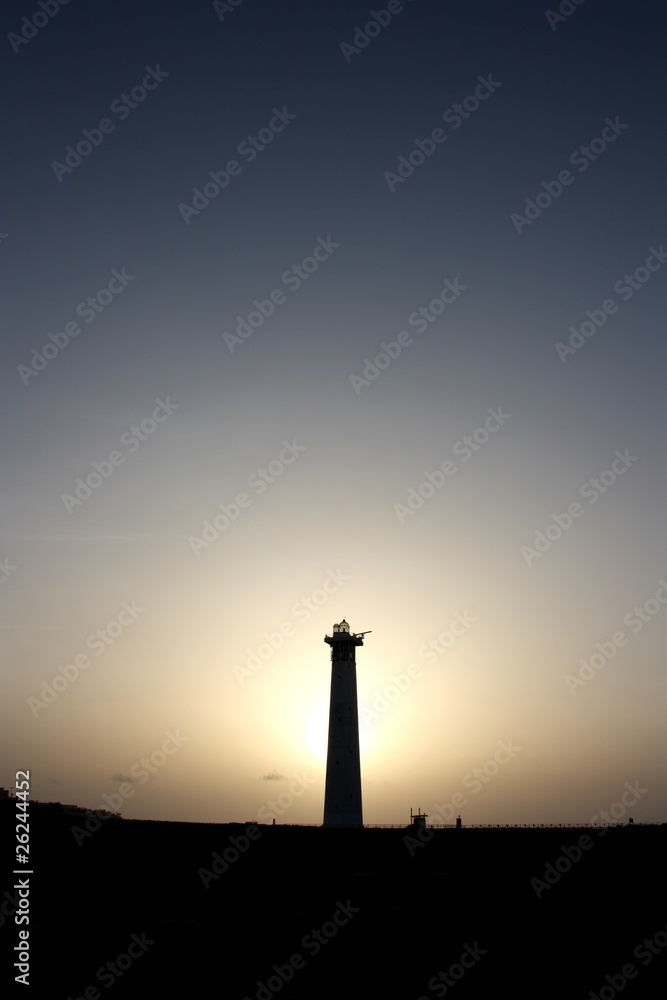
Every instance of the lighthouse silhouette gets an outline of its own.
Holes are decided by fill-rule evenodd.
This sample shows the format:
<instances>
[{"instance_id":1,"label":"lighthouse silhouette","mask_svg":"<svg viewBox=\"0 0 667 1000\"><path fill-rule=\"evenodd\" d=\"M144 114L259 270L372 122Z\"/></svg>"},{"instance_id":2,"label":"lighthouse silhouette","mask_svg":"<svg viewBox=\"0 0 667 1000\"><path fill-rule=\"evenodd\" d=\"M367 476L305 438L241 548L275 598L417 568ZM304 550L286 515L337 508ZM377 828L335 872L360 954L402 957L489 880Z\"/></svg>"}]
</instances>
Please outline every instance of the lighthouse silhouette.
<instances>
[{"instance_id":1,"label":"lighthouse silhouette","mask_svg":"<svg viewBox=\"0 0 667 1000\"><path fill-rule=\"evenodd\" d=\"M324 640L331 648L332 671L324 811L324 827L363 827L355 651L357 646L362 646L365 633L351 634L349 625L344 618L340 623L334 624L331 636L325 636Z\"/></svg>"}]
</instances>

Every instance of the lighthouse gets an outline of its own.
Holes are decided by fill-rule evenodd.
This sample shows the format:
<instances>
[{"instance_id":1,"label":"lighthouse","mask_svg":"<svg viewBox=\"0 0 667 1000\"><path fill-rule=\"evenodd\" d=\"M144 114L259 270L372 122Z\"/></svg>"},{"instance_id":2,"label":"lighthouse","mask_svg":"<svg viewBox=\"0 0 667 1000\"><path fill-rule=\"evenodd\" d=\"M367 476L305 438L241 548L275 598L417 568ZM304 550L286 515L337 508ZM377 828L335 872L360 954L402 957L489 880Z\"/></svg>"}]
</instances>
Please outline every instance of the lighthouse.
<instances>
[{"instance_id":1,"label":"lighthouse","mask_svg":"<svg viewBox=\"0 0 667 1000\"><path fill-rule=\"evenodd\" d=\"M357 646L362 646L365 633L351 634L349 624L343 619L340 623L334 624L331 636L325 636L324 640L331 648L332 671L324 811L324 827L354 827L359 828L363 826L355 651Z\"/></svg>"}]
</instances>

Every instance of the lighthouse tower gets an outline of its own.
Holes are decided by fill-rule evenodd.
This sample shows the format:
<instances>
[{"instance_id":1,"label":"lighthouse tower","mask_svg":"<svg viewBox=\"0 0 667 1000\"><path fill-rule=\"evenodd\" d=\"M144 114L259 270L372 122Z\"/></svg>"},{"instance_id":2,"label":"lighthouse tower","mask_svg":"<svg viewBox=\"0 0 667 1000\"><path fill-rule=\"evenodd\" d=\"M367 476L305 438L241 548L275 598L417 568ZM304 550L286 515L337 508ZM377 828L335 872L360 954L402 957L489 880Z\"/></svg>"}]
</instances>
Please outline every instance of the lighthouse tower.
<instances>
[{"instance_id":1,"label":"lighthouse tower","mask_svg":"<svg viewBox=\"0 0 667 1000\"><path fill-rule=\"evenodd\" d=\"M324 640L331 648L332 671L324 813L324 827L363 827L356 676L355 647L363 645L363 636L368 633L355 634L350 632L349 624L343 619L339 624L334 624L332 636L324 636Z\"/></svg>"}]
</instances>

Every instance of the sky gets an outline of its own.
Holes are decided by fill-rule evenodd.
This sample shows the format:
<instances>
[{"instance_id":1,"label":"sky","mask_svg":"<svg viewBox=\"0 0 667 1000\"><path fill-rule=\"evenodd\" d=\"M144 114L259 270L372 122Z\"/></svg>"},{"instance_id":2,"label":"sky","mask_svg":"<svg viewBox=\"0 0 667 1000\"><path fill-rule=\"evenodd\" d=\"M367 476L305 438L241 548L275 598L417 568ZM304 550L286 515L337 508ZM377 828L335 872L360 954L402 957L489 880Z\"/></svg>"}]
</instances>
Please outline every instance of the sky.
<instances>
[{"instance_id":1,"label":"sky","mask_svg":"<svg viewBox=\"0 0 667 1000\"><path fill-rule=\"evenodd\" d=\"M494 823L586 822L606 811L620 821L667 822L667 756L664 333L667 227L664 193L664 49L656 5L613 2L512 3L294 1L30 3L7 0L2 7L5 160L0 242L5 285L2 474L0 784L11 788L17 769L31 770L31 796L160 820L322 823L330 669L324 637L344 616L355 633L370 630L357 654L364 821L400 825L419 807L435 822Z\"/></svg>"}]
</instances>

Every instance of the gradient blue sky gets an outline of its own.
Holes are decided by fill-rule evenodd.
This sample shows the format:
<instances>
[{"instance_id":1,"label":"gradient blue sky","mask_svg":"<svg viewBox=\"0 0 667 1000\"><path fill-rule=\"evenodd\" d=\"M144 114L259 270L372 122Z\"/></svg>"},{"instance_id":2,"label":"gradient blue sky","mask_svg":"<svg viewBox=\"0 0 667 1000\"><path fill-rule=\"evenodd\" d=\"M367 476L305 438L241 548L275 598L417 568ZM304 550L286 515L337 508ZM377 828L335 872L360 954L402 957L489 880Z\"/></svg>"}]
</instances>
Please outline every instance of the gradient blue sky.
<instances>
[{"instance_id":1,"label":"gradient blue sky","mask_svg":"<svg viewBox=\"0 0 667 1000\"><path fill-rule=\"evenodd\" d=\"M280 821L321 823L330 665L323 635L345 615L354 631L373 629L358 655L365 821L402 823L418 805L431 814L459 792L463 822L585 821L620 799L628 782L643 788L634 820L667 820L666 751L665 339L664 41L656 5L588 1L551 25L541 3L406 1L358 53L347 48L380 4L245 1L232 10L206 3L67 3L23 44L11 39L39 6L9 1L2 6L6 157L1 247L4 275L2 671L1 784L11 785L16 768L32 769L34 796L96 807L125 781L123 815L158 819L249 820L282 794ZM181 209L231 159L240 165L197 215ZM246 340L225 338L274 291L274 309ZM96 146L66 173L56 164L105 118ZM253 155L240 145L274 123L271 142ZM75 664L50 703L34 704L67 664ZM67 499L105 461L89 497ZM520 748L501 766L491 764L502 740ZM181 732L183 743L163 761L165 734ZM558 349L588 320L576 351ZM151 68L155 89L131 100ZM383 342L399 344L372 369ZM158 753L148 781L140 761ZM486 767L479 789L468 775Z\"/></svg>"}]
</instances>

